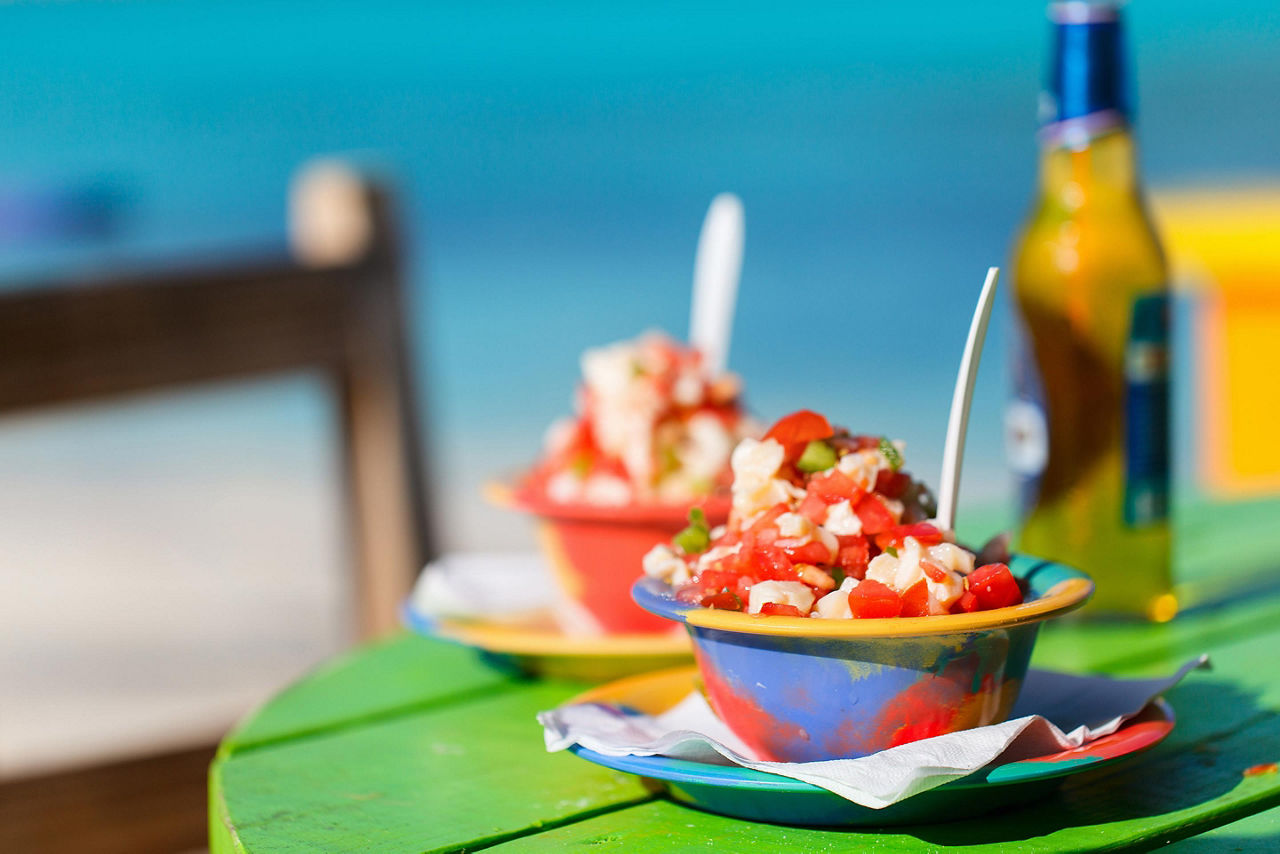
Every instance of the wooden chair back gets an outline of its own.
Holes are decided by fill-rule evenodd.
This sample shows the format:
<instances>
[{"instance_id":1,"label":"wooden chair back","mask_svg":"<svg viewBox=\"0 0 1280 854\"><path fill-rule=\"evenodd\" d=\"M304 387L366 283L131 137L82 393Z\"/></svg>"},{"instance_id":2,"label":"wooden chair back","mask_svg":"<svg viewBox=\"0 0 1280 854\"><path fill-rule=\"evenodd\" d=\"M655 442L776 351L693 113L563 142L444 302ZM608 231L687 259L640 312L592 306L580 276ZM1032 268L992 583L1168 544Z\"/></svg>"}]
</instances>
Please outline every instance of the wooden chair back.
<instances>
[{"instance_id":1,"label":"wooden chair back","mask_svg":"<svg viewBox=\"0 0 1280 854\"><path fill-rule=\"evenodd\" d=\"M0 414L231 379L311 371L323 376L339 401L348 517L355 568L353 590L360 636L384 635L398 626L398 610L416 572L432 554L423 459L405 321L405 301L396 228L390 198L379 186L363 181L354 202L364 208L342 213L364 224L361 240L342 255L313 264L290 258L225 267L209 266L54 282L0 291Z\"/></svg>"}]
</instances>

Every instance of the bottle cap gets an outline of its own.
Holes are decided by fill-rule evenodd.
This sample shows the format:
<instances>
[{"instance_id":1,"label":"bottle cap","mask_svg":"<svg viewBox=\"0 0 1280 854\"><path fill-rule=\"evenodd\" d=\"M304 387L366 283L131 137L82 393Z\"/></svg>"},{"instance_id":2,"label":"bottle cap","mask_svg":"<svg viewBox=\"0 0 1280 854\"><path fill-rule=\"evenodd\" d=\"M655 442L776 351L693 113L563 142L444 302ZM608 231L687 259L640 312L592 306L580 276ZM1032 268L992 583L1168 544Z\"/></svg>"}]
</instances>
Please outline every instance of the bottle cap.
<instances>
[{"instance_id":1,"label":"bottle cap","mask_svg":"<svg viewBox=\"0 0 1280 854\"><path fill-rule=\"evenodd\" d=\"M1131 113L1121 16L1117 3L1090 3L1077 1L1052 3L1047 13L1053 24L1053 42L1047 82L1041 105L1041 123L1047 125L1107 115L1112 123L1123 120Z\"/></svg>"}]
</instances>

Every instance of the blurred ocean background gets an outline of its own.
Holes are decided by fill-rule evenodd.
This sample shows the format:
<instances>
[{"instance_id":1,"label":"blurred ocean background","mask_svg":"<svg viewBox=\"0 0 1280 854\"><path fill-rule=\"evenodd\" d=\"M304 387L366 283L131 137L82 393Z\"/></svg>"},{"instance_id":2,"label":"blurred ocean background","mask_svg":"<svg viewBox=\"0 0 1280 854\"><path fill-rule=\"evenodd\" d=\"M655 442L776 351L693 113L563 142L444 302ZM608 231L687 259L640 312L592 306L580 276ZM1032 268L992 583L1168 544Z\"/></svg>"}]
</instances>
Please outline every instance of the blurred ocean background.
<instances>
[{"instance_id":1,"label":"blurred ocean background","mask_svg":"<svg viewBox=\"0 0 1280 854\"><path fill-rule=\"evenodd\" d=\"M580 350L656 328L685 335L695 241L708 201L725 189L744 199L748 234L731 364L744 377L750 406L766 421L800 406L818 409L858 430L905 438L910 468L935 481L956 363L985 267L1003 262L1036 180L1036 104L1049 31L1041 2L892 4L260 3L196 2L18 4L0 12L0 205L69 196L90 212L78 221L0 234L0 288L74 271L285 249L286 186L299 166L313 157L344 156L393 178L400 189L410 256L413 336L441 535L447 549L530 548L525 524L482 503L480 485L533 459L547 423L569 410ZM68 609L93 627L100 601L135 584L193 634L261 630L290 610L308 615L279 644L314 658L342 644L340 545L327 399L304 377L18 418L0 424L0 567L10 605L0 610L14 635L37 630L43 612ZM1127 7L1144 175L1154 188L1243 184L1280 178L1280 7L1272 0L1146 0ZM997 313L977 389L961 507L999 514L1011 495L1001 448L1009 312ZM136 518L186 546L165 553L121 534ZM259 688L189 706L220 722ZM236 573L264 584L250 601L233 600L223 579ZM1185 473L1189 400L1180 384L1180 465ZM199 601L183 604L195 578L203 578ZM29 706L34 719L66 705ZM97 667L80 663L77 678L93 680ZM282 679L266 660L262 685Z\"/></svg>"}]
</instances>

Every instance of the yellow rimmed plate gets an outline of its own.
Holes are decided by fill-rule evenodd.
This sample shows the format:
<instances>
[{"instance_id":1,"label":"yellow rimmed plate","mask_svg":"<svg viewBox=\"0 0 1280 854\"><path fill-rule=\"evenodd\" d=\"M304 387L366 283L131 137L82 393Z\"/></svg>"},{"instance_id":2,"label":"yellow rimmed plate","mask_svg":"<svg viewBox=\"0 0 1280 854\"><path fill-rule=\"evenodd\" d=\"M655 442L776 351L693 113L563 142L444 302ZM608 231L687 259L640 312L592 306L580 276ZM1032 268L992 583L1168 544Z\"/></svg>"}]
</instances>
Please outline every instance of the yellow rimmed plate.
<instances>
[{"instance_id":1,"label":"yellow rimmed plate","mask_svg":"<svg viewBox=\"0 0 1280 854\"><path fill-rule=\"evenodd\" d=\"M689 663L692 658L690 642L683 629L660 634L586 635L566 633L549 617L517 623L471 618L432 617L414 610L410 602L401 611L405 624L419 634L451 641L475 648L491 664L524 674L589 682L601 682Z\"/></svg>"}]
</instances>

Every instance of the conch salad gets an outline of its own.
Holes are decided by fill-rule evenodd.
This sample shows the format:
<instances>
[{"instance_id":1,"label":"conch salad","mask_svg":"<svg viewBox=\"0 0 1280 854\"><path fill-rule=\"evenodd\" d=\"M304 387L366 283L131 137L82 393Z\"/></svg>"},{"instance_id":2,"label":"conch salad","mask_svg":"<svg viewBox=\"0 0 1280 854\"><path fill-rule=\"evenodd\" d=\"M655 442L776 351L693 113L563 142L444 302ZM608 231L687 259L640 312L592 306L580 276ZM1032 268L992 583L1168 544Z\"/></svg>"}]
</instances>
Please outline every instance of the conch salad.
<instances>
[{"instance_id":1,"label":"conch salad","mask_svg":"<svg viewBox=\"0 0 1280 854\"><path fill-rule=\"evenodd\" d=\"M585 351L581 360L583 380L576 397L576 415L553 423L546 436L543 458L526 479L523 487L539 492L552 502L608 505L691 502L729 486L729 457L737 441L760 431L742 412L739 402L740 383L734 374L707 375L699 352L659 333L648 333L636 339Z\"/></svg>"},{"instance_id":2,"label":"conch salad","mask_svg":"<svg viewBox=\"0 0 1280 854\"><path fill-rule=\"evenodd\" d=\"M1022 591L1004 562L975 567L975 555L954 543L954 534L929 520L937 508L924 485L902 470L904 444L833 428L823 415L802 410L782 418L761 440L743 439L732 452L732 508L728 524L710 530L699 510L690 511L690 524L667 545L657 545L644 557L644 573L673 585L677 599L687 603L754 614L831 619L910 617L988 610L1021 603Z\"/></svg>"}]
</instances>

